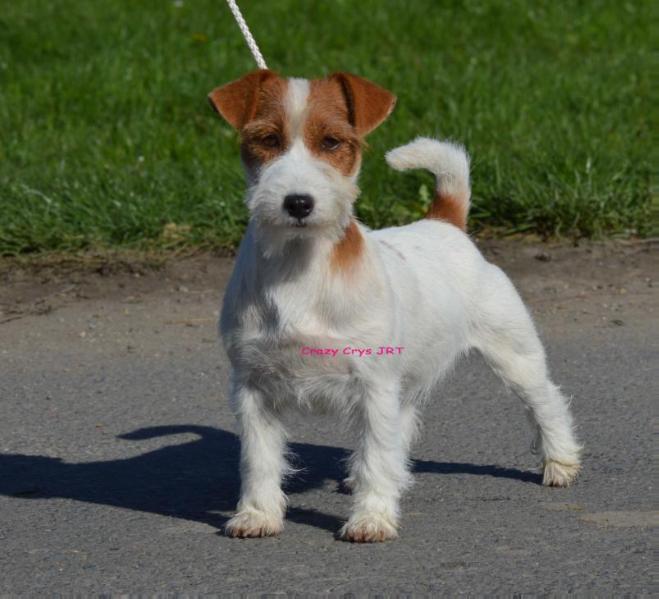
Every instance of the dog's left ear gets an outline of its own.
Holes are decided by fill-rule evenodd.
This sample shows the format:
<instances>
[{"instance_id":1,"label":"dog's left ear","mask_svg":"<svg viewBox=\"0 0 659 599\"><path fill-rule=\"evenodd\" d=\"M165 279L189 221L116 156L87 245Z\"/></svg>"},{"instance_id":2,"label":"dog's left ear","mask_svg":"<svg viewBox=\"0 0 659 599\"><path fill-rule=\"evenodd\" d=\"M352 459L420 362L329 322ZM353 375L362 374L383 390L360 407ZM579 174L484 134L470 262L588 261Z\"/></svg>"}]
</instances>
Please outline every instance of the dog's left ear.
<instances>
[{"instance_id":1,"label":"dog's left ear","mask_svg":"<svg viewBox=\"0 0 659 599\"><path fill-rule=\"evenodd\" d=\"M359 135L365 135L371 132L389 116L395 107L396 96L385 89L361 77L347 73L342 72L333 74L330 78L336 80L341 86L347 104L349 120Z\"/></svg>"},{"instance_id":2,"label":"dog's left ear","mask_svg":"<svg viewBox=\"0 0 659 599\"><path fill-rule=\"evenodd\" d=\"M253 117L257 107L259 94L262 86L269 80L278 78L275 72L265 69L251 72L239 79L231 82L215 89L207 96L212 108L225 119L230 125L239 130Z\"/></svg>"}]
</instances>

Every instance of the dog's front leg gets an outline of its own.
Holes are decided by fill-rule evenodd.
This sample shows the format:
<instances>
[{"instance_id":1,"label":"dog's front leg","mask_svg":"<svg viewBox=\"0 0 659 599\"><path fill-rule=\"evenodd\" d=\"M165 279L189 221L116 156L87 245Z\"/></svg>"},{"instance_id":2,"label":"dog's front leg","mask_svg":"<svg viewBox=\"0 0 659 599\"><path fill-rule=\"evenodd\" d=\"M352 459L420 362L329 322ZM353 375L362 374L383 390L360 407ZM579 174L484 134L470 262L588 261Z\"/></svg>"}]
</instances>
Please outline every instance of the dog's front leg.
<instances>
[{"instance_id":1,"label":"dog's front leg","mask_svg":"<svg viewBox=\"0 0 659 599\"><path fill-rule=\"evenodd\" d=\"M225 531L227 535L234 537L260 537L276 535L282 531L286 499L281 487L282 478L287 466L284 455L285 451L286 437L284 429L277 415L265 403L262 393L235 381L232 385L231 402L240 427L241 451L241 494L236 515L226 524Z\"/></svg>"},{"instance_id":2,"label":"dog's front leg","mask_svg":"<svg viewBox=\"0 0 659 599\"><path fill-rule=\"evenodd\" d=\"M358 431L360 443L351 460L350 474L354 500L353 513L340 532L343 539L355 542L376 542L396 538L399 515L399 500L401 492L409 481L405 440L400 424L400 412L399 383L396 379L369 383L360 403L358 411Z\"/></svg>"}]
</instances>

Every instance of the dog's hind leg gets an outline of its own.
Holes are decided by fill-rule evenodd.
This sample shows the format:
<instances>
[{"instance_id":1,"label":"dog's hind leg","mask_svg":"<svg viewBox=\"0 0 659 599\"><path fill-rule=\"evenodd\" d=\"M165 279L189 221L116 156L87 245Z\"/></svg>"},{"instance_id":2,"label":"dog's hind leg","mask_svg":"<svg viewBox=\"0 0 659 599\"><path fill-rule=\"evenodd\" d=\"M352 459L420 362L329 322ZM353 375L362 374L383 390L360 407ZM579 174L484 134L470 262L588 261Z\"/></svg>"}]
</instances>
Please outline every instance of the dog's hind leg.
<instances>
[{"instance_id":1,"label":"dog's hind leg","mask_svg":"<svg viewBox=\"0 0 659 599\"><path fill-rule=\"evenodd\" d=\"M544 351L532 321L521 299L509 279L495 266L489 265L485 275L484 287L477 302L473 344L483 355L492 368L521 399L528 412L529 419L537 430L536 449L540 452L543 462L543 485L567 487L575 478L580 468L581 447L575 438L573 421L568 401L549 377Z\"/></svg>"},{"instance_id":2,"label":"dog's hind leg","mask_svg":"<svg viewBox=\"0 0 659 599\"><path fill-rule=\"evenodd\" d=\"M284 429L277 415L265 405L261 393L232 380L231 397L231 404L240 426L241 454L240 462L241 478L241 495L236 514L225 526L226 535L234 537L260 537L276 535L282 531L286 499L281 487L282 479L288 468L285 458L286 438Z\"/></svg>"},{"instance_id":3,"label":"dog's hind leg","mask_svg":"<svg viewBox=\"0 0 659 599\"><path fill-rule=\"evenodd\" d=\"M410 480L407 464L407 448L400 422L401 411L399 394L400 390L399 382L394 380L369 381L357 409L357 423L359 435L359 446L351 458L350 472L354 503L352 515L339 533L343 539L355 542L375 542L396 538L399 515L399 502L400 494Z\"/></svg>"}]
</instances>

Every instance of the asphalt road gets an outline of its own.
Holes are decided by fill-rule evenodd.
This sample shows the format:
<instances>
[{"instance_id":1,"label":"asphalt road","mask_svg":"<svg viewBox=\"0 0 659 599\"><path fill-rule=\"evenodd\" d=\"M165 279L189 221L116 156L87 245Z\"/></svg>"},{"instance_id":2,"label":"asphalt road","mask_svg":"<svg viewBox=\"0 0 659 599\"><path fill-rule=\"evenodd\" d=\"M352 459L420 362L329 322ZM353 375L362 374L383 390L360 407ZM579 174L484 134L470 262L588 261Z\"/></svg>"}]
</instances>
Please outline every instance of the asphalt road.
<instances>
[{"instance_id":1,"label":"asphalt road","mask_svg":"<svg viewBox=\"0 0 659 599\"><path fill-rule=\"evenodd\" d=\"M3 264L0 275L0 594L84 593L356 593L452 595L534 594L651 595L658 511L653 486L653 420L659 389L659 306L656 278L659 262L651 244L626 246L552 247L500 243L486 245L487 254L509 271L533 310L547 346L554 378L570 396L586 452L583 476L567 490L542 488L529 447L531 437L520 403L507 392L476 355L463 362L425 413L425 432L414 452L415 484L404 499L401 536L397 541L378 545L354 545L335 540L334 534L348 514L351 498L337 491L344 456L353 443L330 418L291 419L292 448L303 471L288 486L290 506L285 532L278 539L236 540L221 536L222 526L231 514L238 496L238 441L226 401L227 362L215 342L217 305L231 261L204 255L157 268L100 259L83 266L57 265L21 268Z\"/></svg>"}]
</instances>

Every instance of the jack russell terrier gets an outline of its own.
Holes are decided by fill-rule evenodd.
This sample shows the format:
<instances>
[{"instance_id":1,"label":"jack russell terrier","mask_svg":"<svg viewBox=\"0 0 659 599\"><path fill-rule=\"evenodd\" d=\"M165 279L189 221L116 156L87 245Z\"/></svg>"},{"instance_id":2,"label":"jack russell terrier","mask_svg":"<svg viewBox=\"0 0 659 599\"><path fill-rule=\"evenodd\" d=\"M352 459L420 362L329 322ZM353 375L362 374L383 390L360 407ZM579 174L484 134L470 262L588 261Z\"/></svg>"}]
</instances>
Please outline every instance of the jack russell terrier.
<instances>
[{"instance_id":1,"label":"jack russell terrier","mask_svg":"<svg viewBox=\"0 0 659 599\"><path fill-rule=\"evenodd\" d=\"M226 525L226 534L240 538L276 535L283 530L286 503L281 481L291 471L286 460L286 433L281 420L286 408L334 412L346 419L357 431L358 445L350 459L346 482L355 499L351 516L339 533L342 539L357 542L376 542L396 538L399 521L399 498L410 482L409 451L419 427L419 411L457 359L473 348L479 350L493 369L521 399L537 434L535 445L542 458L544 485L568 487L580 469L580 444L576 441L569 403L549 378L544 351L528 312L506 274L484 259L465 232L470 199L469 160L462 146L422 137L385 155L389 165L398 170L425 168L436 175L436 195L425 219L409 225L371 231L357 221L353 212L364 137L389 116L397 99L390 92L358 76L340 72L321 80L285 79L270 70L258 70L210 92L211 106L240 133L242 158L248 185L246 201L251 216L223 302L219 328L231 363L230 403L239 423L241 443L241 495L236 514Z\"/></svg>"}]
</instances>

